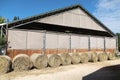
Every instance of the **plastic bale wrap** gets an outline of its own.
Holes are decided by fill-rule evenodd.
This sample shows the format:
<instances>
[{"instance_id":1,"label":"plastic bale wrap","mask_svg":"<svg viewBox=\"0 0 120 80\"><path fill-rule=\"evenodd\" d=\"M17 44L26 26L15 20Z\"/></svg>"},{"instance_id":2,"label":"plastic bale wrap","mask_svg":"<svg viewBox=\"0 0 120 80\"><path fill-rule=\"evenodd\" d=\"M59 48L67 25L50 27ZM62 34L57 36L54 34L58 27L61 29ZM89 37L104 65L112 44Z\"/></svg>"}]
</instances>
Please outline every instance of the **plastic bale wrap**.
<instances>
[{"instance_id":1,"label":"plastic bale wrap","mask_svg":"<svg viewBox=\"0 0 120 80\"><path fill-rule=\"evenodd\" d=\"M31 61L28 55L24 54L20 54L14 57L12 62L12 66L15 72L16 71L25 71L30 69L32 65L31 62Z\"/></svg>"},{"instance_id":2,"label":"plastic bale wrap","mask_svg":"<svg viewBox=\"0 0 120 80\"><path fill-rule=\"evenodd\" d=\"M80 61L80 55L77 53L69 53L69 54L71 57L72 64L76 64L80 63L81 59Z\"/></svg>"},{"instance_id":3,"label":"plastic bale wrap","mask_svg":"<svg viewBox=\"0 0 120 80\"><path fill-rule=\"evenodd\" d=\"M48 59L47 55L43 54L38 53L40 54L36 53L35 53L31 55L30 58L32 62L34 67L38 69L41 69L47 67Z\"/></svg>"},{"instance_id":4,"label":"plastic bale wrap","mask_svg":"<svg viewBox=\"0 0 120 80\"><path fill-rule=\"evenodd\" d=\"M7 73L9 70L10 72L11 66L11 61L10 57L9 57L5 55L0 55L0 75Z\"/></svg>"},{"instance_id":5,"label":"plastic bale wrap","mask_svg":"<svg viewBox=\"0 0 120 80\"><path fill-rule=\"evenodd\" d=\"M61 65L62 61L61 57L59 55L55 54L50 54L46 55L48 56L48 63L50 67L57 67Z\"/></svg>"},{"instance_id":6,"label":"plastic bale wrap","mask_svg":"<svg viewBox=\"0 0 120 80\"><path fill-rule=\"evenodd\" d=\"M80 55L81 63L87 63L90 59L89 60L89 55L86 53L79 53Z\"/></svg>"},{"instance_id":7,"label":"plastic bale wrap","mask_svg":"<svg viewBox=\"0 0 120 80\"><path fill-rule=\"evenodd\" d=\"M64 65L68 65L71 64L71 56L67 53L62 53L58 55L61 57L62 63L60 64Z\"/></svg>"}]
</instances>

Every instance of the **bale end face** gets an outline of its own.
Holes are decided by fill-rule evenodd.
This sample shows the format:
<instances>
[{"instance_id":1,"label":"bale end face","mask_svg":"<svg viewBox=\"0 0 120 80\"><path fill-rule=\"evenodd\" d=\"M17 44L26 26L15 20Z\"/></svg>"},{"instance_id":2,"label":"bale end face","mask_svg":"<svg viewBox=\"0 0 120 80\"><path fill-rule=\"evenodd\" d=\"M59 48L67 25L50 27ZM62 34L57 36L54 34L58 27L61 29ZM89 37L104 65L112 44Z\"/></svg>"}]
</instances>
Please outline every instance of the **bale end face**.
<instances>
[{"instance_id":1,"label":"bale end face","mask_svg":"<svg viewBox=\"0 0 120 80\"><path fill-rule=\"evenodd\" d=\"M101 63L101 61L105 61L108 60L108 55L105 53L101 53L98 55L98 59Z\"/></svg>"},{"instance_id":2,"label":"bale end face","mask_svg":"<svg viewBox=\"0 0 120 80\"><path fill-rule=\"evenodd\" d=\"M56 54L49 54L48 57L49 58L48 62L49 66L53 67L57 67L61 65L62 61L60 56Z\"/></svg>"},{"instance_id":3,"label":"bale end face","mask_svg":"<svg viewBox=\"0 0 120 80\"><path fill-rule=\"evenodd\" d=\"M72 64L76 64L80 63L80 55L77 53L69 53L70 57L71 55L71 60Z\"/></svg>"},{"instance_id":4,"label":"bale end face","mask_svg":"<svg viewBox=\"0 0 120 80\"><path fill-rule=\"evenodd\" d=\"M97 62L98 61L98 57L97 53L91 53L91 62Z\"/></svg>"},{"instance_id":5,"label":"bale end face","mask_svg":"<svg viewBox=\"0 0 120 80\"><path fill-rule=\"evenodd\" d=\"M80 55L81 63L87 63L89 61L89 57L87 53L81 53Z\"/></svg>"},{"instance_id":6,"label":"bale end face","mask_svg":"<svg viewBox=\"0 0 120 80\"><path fill-rule=\"evenodd\" d=\"M63 54L59 54L61 58L62 62L61 64L63 65L67 65L71 64L71 56L70 55L66 53L61 53Z\"/></svg>"},{"instance_id":7,"label":"bale end face","mask_svg":"<svg viewBox=\"0 0 120 80\"><path fill-rule=\"evenodd\" d=\"M43 54L33 53L35 54L32 54L30 58L32 62L34 67L38 69L41 69L47 67L48 58L47 55Z\"/></svg>"},{"instance_id":8,"label":"bale end face","mask_svg":"<svg viewBox=\"0 0 120 80\"><path fill-rule=\"evenodd\" d=\"M107 53L108 57L109 60L114 60L115 58L115 53L112 53L109 52Z\"/></svg>"},{"instance_id":9,"label":"bale end face","mask_svg":"<svg viewBox=\"0 0 120 80\"><path fill-rule=\"evenodd\" d=\"M8 73L6 72L10 71L11 67L11 61L10 57L3 55L1 55L0 58L0 75L3 74Z\"/></svg>"},{"instance_id":10,"label":"bale end face","mask_svg":"<svg viewBox=\"0 0 120 80\"><path fill-rule=\"evenodd\" d=\"M15 72L16 71L24 71L29 70L31 66L31 62L29 56L25 54L20 54L14 57L12 62L12 66Z\"/></svg>"}]
</instances>

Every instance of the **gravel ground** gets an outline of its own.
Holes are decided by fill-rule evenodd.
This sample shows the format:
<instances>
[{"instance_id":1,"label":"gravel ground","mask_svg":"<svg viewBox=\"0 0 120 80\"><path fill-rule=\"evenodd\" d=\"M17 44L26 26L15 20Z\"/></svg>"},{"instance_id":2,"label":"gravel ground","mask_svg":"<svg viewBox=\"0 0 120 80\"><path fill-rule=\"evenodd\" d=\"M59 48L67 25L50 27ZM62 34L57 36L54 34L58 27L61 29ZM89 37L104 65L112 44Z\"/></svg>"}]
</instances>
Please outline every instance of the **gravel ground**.
<instances>
[{"instance_id":1,"label":"gravel ground","mask_svg":"<svg viewBox=\"0 0 120 80\"><path fill-rule=\"evenodd\" d=\"M11 72L0 76L0 80L120 80L120 79L117 75L117 79L115 79L116 75L119 74L120 74L120 64L119 66L120 62L120 59L116 59L118 60L112 60L103 62L91 63L80 64L65 66L63 66L55 68L49 68L49 67L45 69L39 70L34 69L32 70L21 72ZM109 68L109 66L114 66L111 68ZM115 73L118 71L119 73ZM118 67L113 67L116 66ZM106 76L107 74L107 78Z\"/></svg>"}]
</instances>

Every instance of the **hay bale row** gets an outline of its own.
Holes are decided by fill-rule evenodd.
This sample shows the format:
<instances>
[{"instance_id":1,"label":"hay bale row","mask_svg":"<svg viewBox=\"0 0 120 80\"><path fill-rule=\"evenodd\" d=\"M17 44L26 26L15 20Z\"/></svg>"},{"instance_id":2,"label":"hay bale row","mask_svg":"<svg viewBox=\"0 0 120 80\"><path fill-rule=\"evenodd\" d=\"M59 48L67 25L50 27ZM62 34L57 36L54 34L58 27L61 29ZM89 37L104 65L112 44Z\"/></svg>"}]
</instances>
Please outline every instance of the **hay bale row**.
<instances>
[{"instance_id":1,"label":"hay bale row","mask_svg":"<svg viewBox=\"0 0 120 80\"><path fill-rule=\"evenodd\" d=\"M81 62L82 63L86 63L90 61L93 62L101 61L105 61L109 59L110 60L115 59L115 54L111 53L98 53L100 54L96 53L72 53L66 54L68 53L58 54L47 54L49 55L35 53L33 54L29 57L28 55L24 54L20 54L14 57L12 61L11 61L10 57L6 56L0 56L0 74L2 74L6 73L12 69L15 71L25 71L31 69L33 67L39 69L46 68L48 66L53 67L57 67L61 65L68 65L72 63L73 64L77 64Z\"/></svg>"}]
</instances>

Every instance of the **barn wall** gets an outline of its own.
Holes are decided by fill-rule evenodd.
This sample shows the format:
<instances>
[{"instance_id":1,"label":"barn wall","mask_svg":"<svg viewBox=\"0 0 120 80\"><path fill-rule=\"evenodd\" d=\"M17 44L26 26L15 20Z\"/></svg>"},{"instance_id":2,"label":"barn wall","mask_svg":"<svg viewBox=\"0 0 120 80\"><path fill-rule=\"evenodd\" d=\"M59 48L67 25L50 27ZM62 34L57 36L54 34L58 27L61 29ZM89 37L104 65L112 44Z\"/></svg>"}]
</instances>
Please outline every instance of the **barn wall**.
<instances>
[{"instance_id":1,"label":"barn wall","mask_svg":"<svg viewBox=\"0 0 120 80\"><path fill-rule=\"evenodd\" d=\"M70 48L70 43L69 45L70 41L70 36L66 34L58 34L58 53L68 53Z\"/></svg>"},{"instance_id":2,"label":"barn wall","mask_svg":"<svg viewBox=\"0 0 120 80\"><path fill-rule=\"evenodd\" d=\"M50 32L46 33L46 48L45 53L48 54L54 54L58 52L58 35L54 33L48 33Z\"/></svg>"},{"instance_id":3,"label":"barn wall","mask_svg":"<svg viewBox=\"0 0 120 80\"><path fill-rule=\"evenodd\" d=\"M106 37L105 39L105 43L106 51L115 52L116 48L116 38L112 38Z\"/></svg>"},{"instance_id":4,"label":"barn wall","mask_svg":"<svg viewBox=\"0 0 120 80\"><path fill-rule=\"evenodd\" d=\"M90 39L90 47L91 51L104 51L104 38L102 37L91 36Z\"/></svg>"},{"instance_id":5,"label":"barn wall","mask_svg":"<svg viewBox=\"0 0 120 80\"><path fill-rule=\"evenodd\" d=\"M11 57L13 57L18 54L23 53L29 55L33 54L34 53L42 53L49 54L64 53L68 53L73 52L77 53L82 52L94 51L95 52L100 51L104 51L104 49L108 52L114 52L116 49L116 40L115 38L103 37L93 36L83 35L73 34L69 34L50 32L35 31L19 30L9 30L8 33L8 43L9 41L8 48L8 55ZM89 38L90 36L90 40Z\"/></svg>"},{"instance_id":6,"label":"barn wall","mask_svg":"<svg viewBox=\"0 0 120 80\"><path fill-rule=\"evenodd\" d=\"M84 12L79 8L75 9L68 11L58 14L53 15L48 17L43 18L37 21L40 22L52 24L62 25L66 26L75 27L82 28L91 29L95 30L106 31L105 29L101 27L98 23L95 22L97 21L95 21Z\"/></svg>"},{"instance_id":7,"label":"barn wall","mask_svg":"<svg viewBox=\"0 0 120 80\"><path fill-rule=\"evenodd\" d=\"M78 35L72 34L71 37L71 52L79 53L80 52L88 52L89 48L88 50L88 36Z\"/></svg>"}]
</instances>

